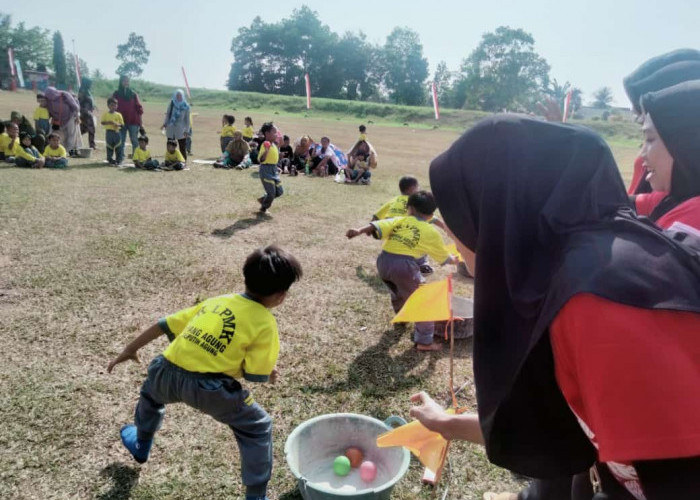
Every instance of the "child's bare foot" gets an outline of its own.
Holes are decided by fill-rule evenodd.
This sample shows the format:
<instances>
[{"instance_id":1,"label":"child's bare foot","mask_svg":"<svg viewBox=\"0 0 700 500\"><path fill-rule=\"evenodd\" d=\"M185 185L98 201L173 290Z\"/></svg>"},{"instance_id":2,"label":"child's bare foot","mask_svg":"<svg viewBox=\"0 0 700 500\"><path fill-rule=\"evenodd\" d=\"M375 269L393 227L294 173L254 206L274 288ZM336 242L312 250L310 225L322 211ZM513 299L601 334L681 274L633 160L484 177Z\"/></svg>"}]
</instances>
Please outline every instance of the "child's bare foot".
<instances>
[{"instance_id":1,"label":"child's bare foot","mask_svg":"<svg viewBox=\"0 0 700 500\"><path fill-rule=\"evenodd\" d=\"M441 351L442 349L442 345L437 343L433 343L429 344L416 344L416 349L419 351Z\"/></svg>"}]
</instances>

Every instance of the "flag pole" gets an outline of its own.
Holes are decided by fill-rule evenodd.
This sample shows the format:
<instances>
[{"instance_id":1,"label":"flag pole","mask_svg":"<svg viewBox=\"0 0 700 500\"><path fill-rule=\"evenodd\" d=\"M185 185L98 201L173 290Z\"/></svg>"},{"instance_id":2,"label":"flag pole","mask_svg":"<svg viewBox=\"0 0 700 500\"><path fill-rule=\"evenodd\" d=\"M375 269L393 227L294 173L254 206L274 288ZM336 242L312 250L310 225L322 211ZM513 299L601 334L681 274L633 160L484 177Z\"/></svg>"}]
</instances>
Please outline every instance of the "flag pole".
<instances>
[{"instance_id":1,"label":"flag pole","mask_svg":"<svg viewBox=\"0 0 700 500\"><path fill-rule=\"evenodd\" d=\"M306 105L307 109L311 109L311 97L310 78L308 72L305 75L305 87L306 91L307 103Z\"/></svg>"},{"instance_id":2,"label":"flag pole","mask_svg":"<svg viewBox=\"0 0 700 500\"><path fill-rule=\"evenodd\" d=\"M181 68L185 84L187 95L189 100L191 101L191 95L189 86L185 70L184 66L181 66Z\"/></svg>"}]
</instances>

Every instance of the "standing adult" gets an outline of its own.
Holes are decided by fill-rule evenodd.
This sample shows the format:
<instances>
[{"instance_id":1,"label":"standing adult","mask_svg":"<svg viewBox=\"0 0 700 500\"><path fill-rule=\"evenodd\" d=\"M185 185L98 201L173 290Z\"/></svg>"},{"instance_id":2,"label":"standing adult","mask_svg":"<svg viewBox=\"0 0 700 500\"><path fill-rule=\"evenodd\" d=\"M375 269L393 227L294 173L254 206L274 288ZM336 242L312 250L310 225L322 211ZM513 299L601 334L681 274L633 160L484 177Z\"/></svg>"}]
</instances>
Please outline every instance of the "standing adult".
<instances>
[{"instance_id":1,"label":"standing adult","mask_svg":"<svg viewBox=\"0 0 700 500\"><path fill-rule=\"evenodd\" d=\"M52 123L54 127L58 126L58 132L61 137L61 142L65 149L68 150L70 156L76 156L79 150L82 146L82 138L80 132L80 107L78 101L68 92L59 90L54 87L49 87L43 92L47 102L47 106Z\"/></svg>"},{"instance_id":2,"label":"standing adult","mask_svg":"<svg viewBox=\"0 0 700 500\"><path fill-rule=\"evenodd\" d=\"M96 149L95 138L95 119L93 113L95 109L93 97L91 93L92 80L84 76L81 80L81 85L78 94L78 100L80 107L80 129L81 135L87 133L88 135L89 147L92 149Z\"/></svg>"},{"instance_id":3,"label":"standing adult","mask_svg":"<svg viewBox=\"0 0 700 500\"><path fill-rule=\"evenodd\" d=\"M142 122L143 108L137 93L130 88L130 80L127 75L120 76L118 89L113 94L118 104L117 111L123 115L125 126L120 129L121 139L121 157L124 158L124 152L127 134L128 133L132 147L132 154L138 147L138 139L139 131L142 126Z\"/></svg>"},{"instance_id":4,"label":"standing adult","mask_svg":"<svg viewBox=\"0 0 700 500\"><path fill-rule=\"evenodd\" d=\"M178 147L185 160L187 157L187 150L186 145L190 127L190 107L185 98L184 93L181 89L177 89L174 93L167 109L162 127L166 132L167 140L176 140L178 143Z\"/></svg>"}]
</instances>

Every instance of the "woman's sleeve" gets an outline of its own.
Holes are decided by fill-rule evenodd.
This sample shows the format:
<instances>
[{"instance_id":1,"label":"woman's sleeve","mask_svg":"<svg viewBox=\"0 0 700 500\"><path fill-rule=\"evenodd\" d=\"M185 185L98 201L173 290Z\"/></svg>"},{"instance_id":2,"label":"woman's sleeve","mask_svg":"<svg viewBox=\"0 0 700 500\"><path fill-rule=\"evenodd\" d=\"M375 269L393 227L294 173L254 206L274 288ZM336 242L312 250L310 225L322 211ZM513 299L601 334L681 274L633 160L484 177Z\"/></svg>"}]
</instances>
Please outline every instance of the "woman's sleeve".
<instances>
[{"instance_id":1,"label":"woman's sleeve","mask_svg":"<svg viewBox=\"0 0 700 500\"><path fill-rule=\"evenodd\" d=\"M74 97L69 93L64 91L63 94L64 100L72 112L73 113L79 113L80 109L80 107L78 103Z\"/></svg>"}]
</instances>

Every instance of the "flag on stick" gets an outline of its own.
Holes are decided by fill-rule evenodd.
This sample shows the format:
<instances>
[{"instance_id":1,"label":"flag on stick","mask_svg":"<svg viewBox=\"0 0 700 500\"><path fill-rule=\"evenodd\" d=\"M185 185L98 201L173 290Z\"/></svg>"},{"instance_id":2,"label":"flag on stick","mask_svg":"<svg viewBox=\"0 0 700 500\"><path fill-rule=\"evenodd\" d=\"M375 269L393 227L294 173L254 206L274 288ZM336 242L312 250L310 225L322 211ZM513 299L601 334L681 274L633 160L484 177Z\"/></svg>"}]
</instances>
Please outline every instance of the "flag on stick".
<instances>
[{"instance_id":1,"label":"flag on stick","mask_svg":"<svg viewBox=\"0 0 700 500\"><path fill-rule=\"evenodd\" d=\"M432 92L432 99L434 107L435 119L439 121L439 109L437 91L435 82L432 82L431 88Z\"/></svg>"},{"instance_id":2,"label":"flag on stick","mask_svg":"<svg viewBox=\"0 0 700 500\"><path fill-rule=\"evenodd\" d=\"M310 78L308 73L306 73L305 76L305 83L307 102L307 109L311 109L311 95Z\"/></svg>"},{"instance_id":3,"label":"flag on stick","mask_svg":"<svg viewBox=\"0 0 700 500\"><path fill-rule=\"evenodd\" d=\"M14 59L14 53L12 48L8 48L8 56L11 76L16 76L16 73Z\"/></svg>"},{"instance_id":4,"label":"flag on stick","mask_svg":"<svg viewBox=\"0 0 700 500\"><path fill-rule=\"evenodd\" d=\"M74 58L74 61L76 74L77 82L77 88L80 88L81 84L81 77L79 59L76 53L73 54Z\"/></svg>"},{"instance_id":5,"label":"flag on stick","mask_svg":"<svg viewBox=\"0 0 700 500\"><path fill-rule=\"evenodd\" d=\"M405 322L444 321L452 319L451 300L451 279L448 278L437 282L421 285L408 299L401 309L392 320L392 323Z\"/></svg>"},{"instance_id":6,"label":"flag on stick","mask_svg":"<svg viewBox=\"0 0 700 500\"><path fill-rule=\"evenodd\" d=\"M572 90L569 90L565 97L563 115L562 120L564 123L568 120L567 119L569 113L570 105L572 97Z\"/></svg>"},{"instance_id":7,"label":"flag on stick","mask_svg":"<svg viewBox=\"0 0 700 500\"><path fill-rule=\"evenodd\" d=\"M191 97L190 90L186 74L184 66L181 67L184 80L187 94L189 100L190 99L191 101Z\"/></svg>"}]
</instances>

